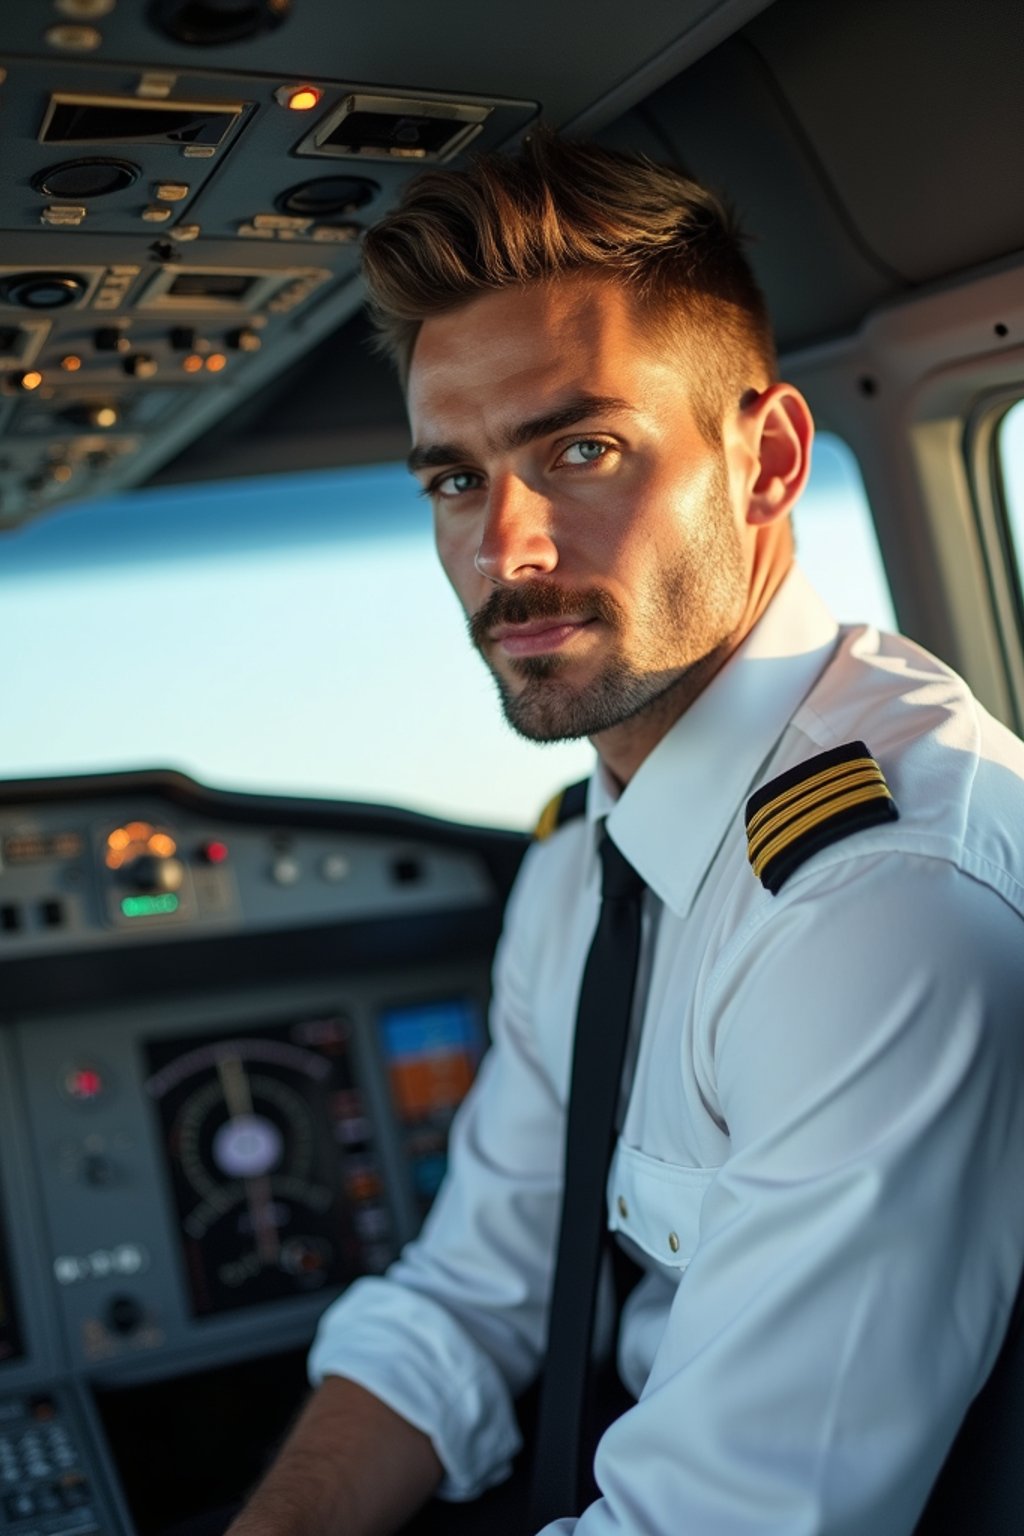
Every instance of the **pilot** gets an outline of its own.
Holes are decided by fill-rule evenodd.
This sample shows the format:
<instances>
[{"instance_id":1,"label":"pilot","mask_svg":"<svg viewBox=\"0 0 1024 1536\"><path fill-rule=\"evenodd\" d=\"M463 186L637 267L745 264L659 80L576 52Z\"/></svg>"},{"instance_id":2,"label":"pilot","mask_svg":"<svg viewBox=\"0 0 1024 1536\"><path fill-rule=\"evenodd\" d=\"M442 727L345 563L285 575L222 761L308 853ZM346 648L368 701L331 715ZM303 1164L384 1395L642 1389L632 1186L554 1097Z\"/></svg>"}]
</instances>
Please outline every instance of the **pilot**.
<instances>
[{"instance_id":1,"label":"pilot","mask_svg":"<svg viewBox=\"0 0 1024 1536\"><path fill-rule=\"evenodd\" d=\"M365 266L376 322L404 380L414 445L409 463L433 509L438 552L512 727L537 743L587 736L597 752L592 776L531 845L510 901L494 973L492 1047L453 1130L450 1172L423 1232L384 1277L360 1279L326 1312L311 1354L312 1397L233 1536L361 1536L398 1530L432 1494L468 1501L506 1477L520 1442L513 1402L573 1332L592 1347L575 1185L596 1178L599 1230L641 1266L618 1325L617 1366L631 1399L597 1444L594 1499L581 1510L570 1492L528 1524L553 1536L798 1536L908 1536L1006 1333L1024 1258L1019 1169L1024 1165L1024 747L988 715L955 673L907 640L836 623L795 562L789 515L807 480L814 426L805 399L778 375L768 319L731 218L706 188L649 161L537 134L515 156L486 155L465 171L424 173L366 239ZM607 1124L581 1128L591 1096L608 1098Z\"/></svg>"}]
</instances>

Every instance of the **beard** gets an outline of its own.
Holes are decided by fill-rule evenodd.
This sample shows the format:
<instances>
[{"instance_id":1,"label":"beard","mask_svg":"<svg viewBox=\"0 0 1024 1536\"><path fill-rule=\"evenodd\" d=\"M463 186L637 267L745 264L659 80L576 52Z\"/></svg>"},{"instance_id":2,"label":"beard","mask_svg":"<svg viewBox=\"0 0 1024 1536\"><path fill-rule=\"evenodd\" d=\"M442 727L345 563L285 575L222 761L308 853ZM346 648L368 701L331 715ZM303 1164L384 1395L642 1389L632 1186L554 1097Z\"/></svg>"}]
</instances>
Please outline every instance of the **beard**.
<instances>
[{"instance_id":1,"label":"beard","mask_svg":"<svg viewBox=\"0 0 1024 1536\"><path fill-rule=\"evenodd\" d=\"M635 596L632 613L602 588L567 588L536 580L517 587L498 587L468 622L470 638L492 670L505 719L521 736L539 743L589 738L646 713L670 709L673 695L690 700L722 664L742 615L749 585L741 544L728 497L724 465L718 464L710 482L697 533L686 541L671 564L657 569ZM574 660L561 654L506 659L507 678L488 657L488 634L498 625L583 616L601 621L613 638L609 653L598 673L583 685L572 681Z\"/></svg>"}]
</instances>

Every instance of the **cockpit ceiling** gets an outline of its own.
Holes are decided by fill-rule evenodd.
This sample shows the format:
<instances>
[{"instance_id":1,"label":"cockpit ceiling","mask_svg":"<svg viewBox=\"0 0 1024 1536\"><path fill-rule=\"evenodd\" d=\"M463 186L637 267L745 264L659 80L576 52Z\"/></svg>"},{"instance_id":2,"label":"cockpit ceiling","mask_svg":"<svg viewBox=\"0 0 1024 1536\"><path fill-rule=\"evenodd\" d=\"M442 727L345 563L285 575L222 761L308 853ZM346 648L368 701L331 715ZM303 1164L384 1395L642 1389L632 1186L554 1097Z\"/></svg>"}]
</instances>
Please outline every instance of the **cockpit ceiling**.
<instances>
[{"instance_id":1,"label":"cockpit ceiling","mask_svg":"<svg viewBox=\"0 0 1024 1536\"><path fill-rule=\"evenodd\" d=\"M403 430L398 390L362 345L358 251L361 232L395 202L405 181L432 158L455 165L472 150L514 142L537 118L678 163L721 189L741 212L784 350L850 333L878 304L1024 250L1024 23L1018 0L989 0L975 11L958 0L719 0L648 0L624 20L620 0L525 0L504 10L460 0L383 0L362 10L325 0L152 0L14 0L1 19L4 169L0 263L0 529L78 497L164 477L176 480L376 457L399 449Z\"/></svg>"}]
</instances>

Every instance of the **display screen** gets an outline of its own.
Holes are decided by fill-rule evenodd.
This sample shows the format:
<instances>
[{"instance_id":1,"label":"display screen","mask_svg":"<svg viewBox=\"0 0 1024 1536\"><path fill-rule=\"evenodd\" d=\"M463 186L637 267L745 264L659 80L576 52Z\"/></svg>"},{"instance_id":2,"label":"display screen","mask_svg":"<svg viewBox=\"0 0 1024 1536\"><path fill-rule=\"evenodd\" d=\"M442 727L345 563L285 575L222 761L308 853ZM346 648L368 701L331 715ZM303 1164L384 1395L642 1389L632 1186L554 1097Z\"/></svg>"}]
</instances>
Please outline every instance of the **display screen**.
<instances>
[{"instance_id":1,"label":"display screen","mask_svg":"<svg viewBox=\"0 0 1024 1536\"><path fill-rule=\"evenodd\" d=\"M175 297L241 299L251 290L256 280L250 273L194 271L181 273L174 278L167 291Z\"/></svg>"},{"instance_id":2,"label":"display screen","mask_svg":"<svg viewBox=\"0 0 1024 1536\"><path fill-rule=\"evenodd\" d=\"M23 1347L14 1310L12 1285L3 1228L0 1224L0 1365L19 1358L23 1355Z\"/></svg>"},{"instance_id":3,"label":"display screen","mask_svg":"<svg viewBox=\"0 0 1024 1536\"><path fill-rule=\"evenodd\" d=\"M354 1068L351 1021L339 1013L249 1031L155 1041L147 1045L148 1091L158 1112L194 1313L204 1316L320 1289L387 1266L395 1252L392 1220L369 1120Z\"/></svg>"},{"instance_id":4,"label":"display screen","mask_svg":"<svg viewBox=\"0 0 1024 1536\"><path fill-rule=\"evenodd\" d=\"M423 1213L432 1202L446 1170L448 1132L455 1112L471 1084L483 1050L484 1038L479 1009L475 1002L464 998L423 1004L398 1006L383 1011L379 1017L380 1037L388 1071L391 1094L419 1207Z\"/></svg>"}]
</instances>

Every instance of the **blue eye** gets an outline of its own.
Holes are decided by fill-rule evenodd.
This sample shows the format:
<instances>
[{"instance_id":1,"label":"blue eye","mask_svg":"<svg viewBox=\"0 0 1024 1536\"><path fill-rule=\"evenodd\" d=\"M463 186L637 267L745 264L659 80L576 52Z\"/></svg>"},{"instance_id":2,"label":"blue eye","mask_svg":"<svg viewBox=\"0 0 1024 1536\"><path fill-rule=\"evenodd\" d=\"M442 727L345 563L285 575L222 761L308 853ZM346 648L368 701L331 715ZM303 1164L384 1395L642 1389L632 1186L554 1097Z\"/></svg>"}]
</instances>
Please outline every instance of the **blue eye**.
<instances>
[{"instance_id":1,"label":"blue eye","mask_svg":"<svg viewBox=\"0 0 1024 1536\"><path fill-rule=\"evenodd\" d=\"M564 451L562 456L564 460L577 463L592 463L605 456L609 449L609 445L599 440L593 440L583 439L569 445ZM574 453L579 457L574 460L569 459Z\"/></svg>"},{"instance_id":2,"label":"blue eye","mask_svg":"<svg viewBox=\"0 0 1024 1536\"><path fill-rule=\"evenodd\" d=\"M482 477L475 472L465 471L458 471L447 475L434 482L429 488L429 493L452 497L457 497L473 490L478 489L482 481Z\"/></svg>"}]
</instances>

